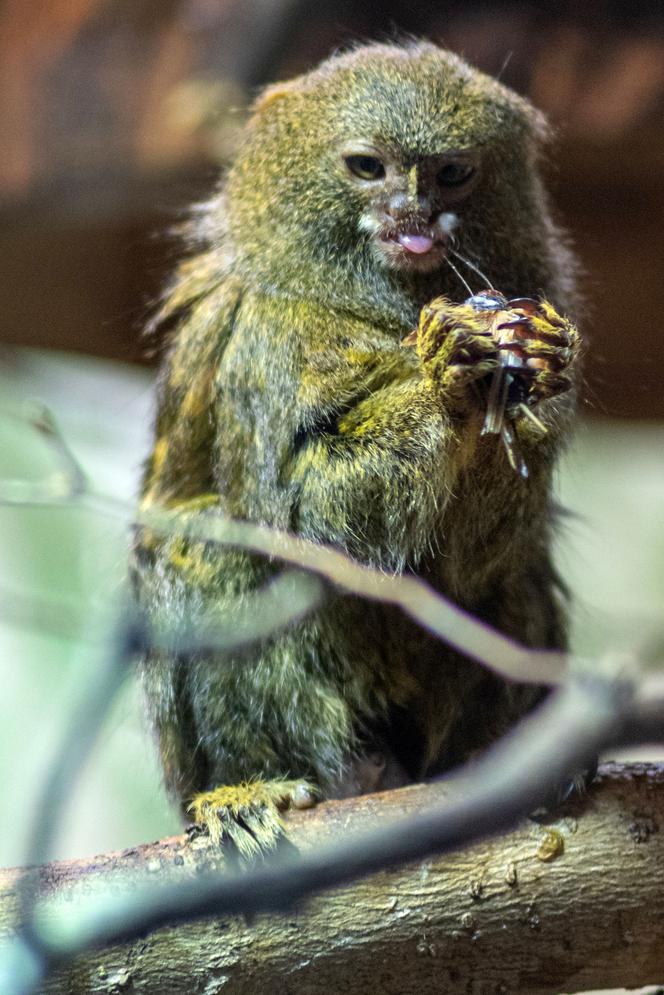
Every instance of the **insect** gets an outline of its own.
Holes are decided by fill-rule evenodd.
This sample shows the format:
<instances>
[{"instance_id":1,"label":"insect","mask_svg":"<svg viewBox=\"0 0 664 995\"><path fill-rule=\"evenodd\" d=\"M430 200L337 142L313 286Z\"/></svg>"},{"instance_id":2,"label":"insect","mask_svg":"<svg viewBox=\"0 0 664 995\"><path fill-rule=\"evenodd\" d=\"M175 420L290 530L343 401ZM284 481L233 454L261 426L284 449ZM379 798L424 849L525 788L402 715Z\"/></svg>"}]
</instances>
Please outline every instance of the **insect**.
<instances>
[{"instance_id":1,"label":"insect","mask_svg":"<svg viewBox=\"0 0 664 995\"><path fill-rule=\"evenodd\" d=\"M500 437L510 464L514 471L524 478L529 477L528 468L519 447L515 421L518 414L526 415L544 435L547 429L530 409L535 400L530 391L530 385L539 365L537 360L531 360L531 365L527 365L524 353L524 340L529 330L529 318L538 313L538 303L530 298L516 298L508 300L497 291L489 288L468 298L464 303L478 312L486 314L487 329L499 343L498 356L501 365L492 375L485 393L486 413L481 431L482 435L496 434ZM485 385L479 385L478 390L482 390Z\"/></svg>"}]
</instances>

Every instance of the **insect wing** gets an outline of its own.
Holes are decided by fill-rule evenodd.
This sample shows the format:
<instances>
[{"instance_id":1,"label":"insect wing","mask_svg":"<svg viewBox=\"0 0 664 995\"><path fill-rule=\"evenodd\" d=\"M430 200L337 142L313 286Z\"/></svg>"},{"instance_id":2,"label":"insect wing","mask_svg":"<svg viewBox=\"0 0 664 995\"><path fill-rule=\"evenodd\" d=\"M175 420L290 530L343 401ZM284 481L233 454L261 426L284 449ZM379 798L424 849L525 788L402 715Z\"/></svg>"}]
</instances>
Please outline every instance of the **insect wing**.
<instances>
[{"instance_id":1,"label":"insect wing","mask_svg":"<svg viewBox=\"0 0 664 995\"><path fill-rule=\"evenodd\" d=\"M488 392L486 412L481 432L482 435L489 434L499 434L502 428L509 386L509 376L501 365L493 374Z\"/></svg>"},{"instance_id":2,"label":"insect wing","mask_svg":"<svg viewBox=\"0 0 664 995\"><path fill-rule=\"evenodd\" d=\"M500 433L502 442L505 449L508 460L513 470L523 479L527 479L529 475L528 467L523 457L519 444L514 423L504 418Z\"/></svg>"}]
</instances>

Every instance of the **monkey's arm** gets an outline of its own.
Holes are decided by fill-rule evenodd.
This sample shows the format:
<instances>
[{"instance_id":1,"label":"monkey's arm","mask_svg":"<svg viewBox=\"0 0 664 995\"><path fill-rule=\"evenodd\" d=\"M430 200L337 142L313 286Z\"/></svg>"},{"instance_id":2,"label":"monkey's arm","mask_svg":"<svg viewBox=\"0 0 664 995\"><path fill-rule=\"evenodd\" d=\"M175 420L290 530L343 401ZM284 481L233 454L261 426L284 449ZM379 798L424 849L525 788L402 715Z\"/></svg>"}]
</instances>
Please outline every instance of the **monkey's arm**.
<instances>
[{"instance_id":1,"label":"monkey's arm","mask_svg":"<svg viewBox=\"0 0 664 995\"><path fill-rule=\"evenodd\" d=\"M416 368L408 378L380 387L341 414L331 430L306 436L290 467L290 479L296 486L297 497L293 524L297 532L317 541L336 543L359 559L389 569L401 569L408 563L413 564L434 539L447 500L452 491L460 462L459 434L444 409L431 383Z\"/></svg>"},{"instance_id":2,"label":"monkey's arm","mask_svg":"<svg viewBox=\"0 0 664 995\"><path fill-rule=\"evenodd\" d=\"M345 403L336 420L328 417L326 431L306 437L291 470L299 489L295 528L320 541L333 541L361 559L395 570L411 563L434 542L450 497L464 489L458 478L471 465L489 464L496 490L501 476L507 476L506 499L514 497L512 474L493 439L480 439L480 428L484 413L484 393L476 387L477 381L488 377L497 365L497 342L482 316L466 305L453 305L442 297L423 309L417 330L405 342L417 348L368 355L357 349L347 351L353 358L327 367L317 377L317 398L322 408L329 405L333 387ZM519 429L533 475L548 474L573 414L575 384L578 377L579 343L576 329L545 302L528 329L530 335L522 350L537 366L531 388L543 431L523 417ZM522 503L535 498L538 487L516 495ZM308 371L309 379L316 380L316 369ZM358 368L363 362L367 368L364 377Z\"/></svg>"}]
</instances>

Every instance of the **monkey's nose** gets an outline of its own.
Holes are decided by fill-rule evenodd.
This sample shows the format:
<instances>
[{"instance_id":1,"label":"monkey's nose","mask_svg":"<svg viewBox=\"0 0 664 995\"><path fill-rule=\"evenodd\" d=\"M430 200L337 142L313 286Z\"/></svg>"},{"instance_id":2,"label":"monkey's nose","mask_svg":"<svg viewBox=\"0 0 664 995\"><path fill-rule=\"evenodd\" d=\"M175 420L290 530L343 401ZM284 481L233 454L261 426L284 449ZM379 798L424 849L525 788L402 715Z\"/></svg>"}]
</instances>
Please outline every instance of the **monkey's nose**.
<instances>
[{"instance_id":1,"label":"monkey's nose","mask_svg":"<svg viewBox=\"0 0 664 995\"><path fill-rule=\"evenodd\" d=\"M414 197L403 191L399 191L392 194L389 198L386 207L386 211L387 215L396 221L417 214L429 219L432 213L431 203L427 197L420 195Z\"/></svg>"}]
</instances>

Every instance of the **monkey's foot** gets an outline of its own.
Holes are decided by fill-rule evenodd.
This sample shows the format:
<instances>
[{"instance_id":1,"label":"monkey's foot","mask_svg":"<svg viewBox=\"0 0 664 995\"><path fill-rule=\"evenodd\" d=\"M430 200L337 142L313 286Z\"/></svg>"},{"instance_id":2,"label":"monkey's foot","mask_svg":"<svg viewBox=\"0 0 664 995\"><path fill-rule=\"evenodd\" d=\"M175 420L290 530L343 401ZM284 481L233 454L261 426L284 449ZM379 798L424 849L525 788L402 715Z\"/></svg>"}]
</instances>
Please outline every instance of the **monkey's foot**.
<instances>
[{"instance_id":1,"label":"monkey's foot","mask_svg":"<svg viewBox=\"0 0 664 995\"><path fill-rule=\"evenodd\" d=\"M289 807L304 809L315 805L316 788L304 780L279 780L263 781L257 780L236 785L219 787L195 796L188 808L195 823L206 829L212 841L217 844L228 840L235 846L241 858L248 860L275 849L284 832L280 812Z\"/></svg>"},{"instance_id":2,"label":"monkey's foot","mask_svg":"<svg viewBox=\"0 0 664 995\"><path fill-rule=\"evenodd\" d=\"M364 753L350 758L337 778L326 785L326 798L336 799L353 797L374 792L383 791L411 784L413 780L388 746L385 743L378 741Z\"/></svg>"},{"instance_id":3,"label":"monkey's foot","mask_svg":"<svg viewBox=\"0 0 664 995\"><path fill-rule=\"evenodd\" d=\"M530 813L530 818L538 822L545 822L556 817L561 807L575 798L584 798L597 772L598 764L597 758L593 758L586 768L575 772L570 778L561 784L555 792L538 808Z\"/></svg>"},{"instance_id":4,"label":"monkey's foot","mask_svg":"<svg viewBox=\"0 0 664 995\"><path fill-rule=\"evenodd\" d=\"M470 385L493 371L498 365L497 344L487 324L485 316L468 305L455 305L445 298L437 298L422 309L418 327L415 333L404 341L405 345L415 344L417 352L429 377L439 388L448 401L462 401L473 396Z\"/></svg>"},{"instance_id":5,"label":"monkey's foot","mask_svg":"<svg viewBox=\"0 0 664 995\"><path fill-rule=\"evenodd\" d=\"M550 303L545 300L539 302L526 298L507 302L507 308L519 315L515 319L499 326L497 333L498 339L509 329L512 340L500 343L501 352L508 351L515 353L525 367L523 373L529 375L530 381L527 394L527 403L531 405L569 390L573 383L572 367L579 351L579 337L576 328L570 321L559 315Z\"/></svg>"}]
</instances>

